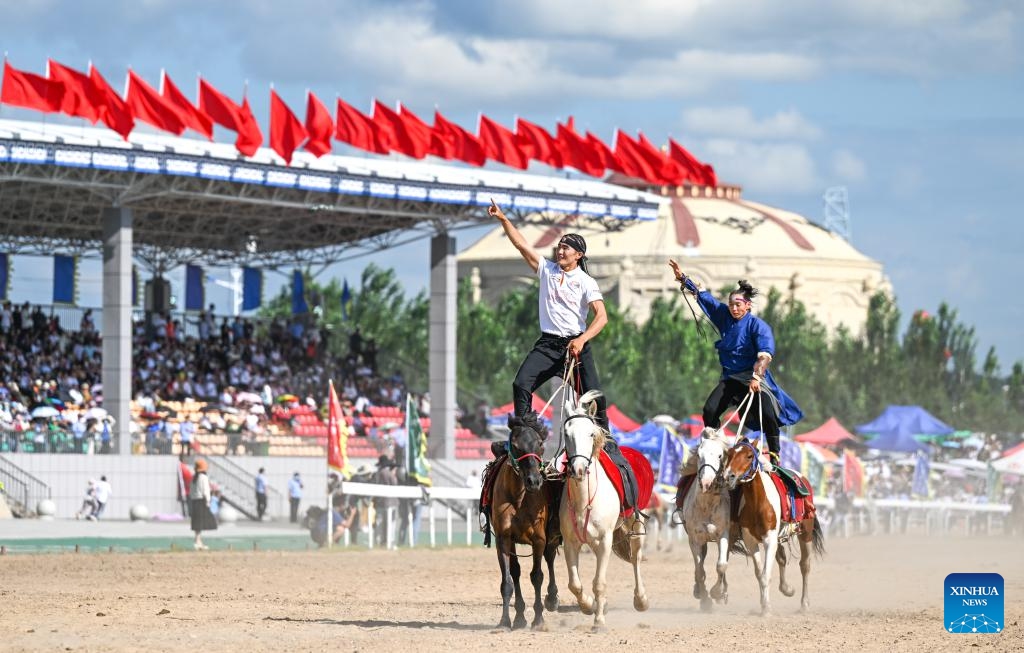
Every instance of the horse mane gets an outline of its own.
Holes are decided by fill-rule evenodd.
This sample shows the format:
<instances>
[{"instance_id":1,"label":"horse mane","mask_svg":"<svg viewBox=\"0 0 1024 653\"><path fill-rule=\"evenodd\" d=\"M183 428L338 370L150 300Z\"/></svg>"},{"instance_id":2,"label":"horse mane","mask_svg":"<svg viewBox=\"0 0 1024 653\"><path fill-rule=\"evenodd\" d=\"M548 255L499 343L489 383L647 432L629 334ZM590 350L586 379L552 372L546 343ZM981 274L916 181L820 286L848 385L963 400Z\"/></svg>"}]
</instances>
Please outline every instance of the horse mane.
<instances>
[{"instance_id":1,"label":"horse mane","mask_svg":"<svg viewBox=\"0 0 1024 653\"><path fill-rule=\"evenodd\" d=\"M610 436L610 432L602 427L595 421L594 424L594 435L593 437L594 443L592 455L597 455L603 448Z\"/></svg>"},{"instance_id":2,"label":"horse mane","mask_svg":"<svg viewBox=\"0 0 1024 653\"><path fill-rule=\"evenodd\" d=\"M535 431L540 436L542 440L546 440L548 436L548 429L541 420L538 413L531 411L526 413L523 417L509 416L508 425L510 429L521 428L529 428Z\"/></svg>"}]
</instances>

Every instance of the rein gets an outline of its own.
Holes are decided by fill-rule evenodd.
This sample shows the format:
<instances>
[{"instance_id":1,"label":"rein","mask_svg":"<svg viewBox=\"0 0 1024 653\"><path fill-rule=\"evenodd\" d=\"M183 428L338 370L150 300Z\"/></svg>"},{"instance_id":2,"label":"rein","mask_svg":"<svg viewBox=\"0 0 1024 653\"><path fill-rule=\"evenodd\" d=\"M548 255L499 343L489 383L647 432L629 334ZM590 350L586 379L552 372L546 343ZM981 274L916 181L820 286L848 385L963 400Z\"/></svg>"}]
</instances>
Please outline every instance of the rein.
<instances>
[{"instance_id":1,"label":"rein","mask_svg":"<svg viewBox=\"0 0 1024 653\"><path fill-rule=\"evenodd\" d=\"M739 483L745 483L749 482L755 478L758 472L763 471L759 460L759 451L750 441L744 439L736 444L751 449L752 459L750 465L743 475L736 481Z\"/></svg>"}]
</instances>

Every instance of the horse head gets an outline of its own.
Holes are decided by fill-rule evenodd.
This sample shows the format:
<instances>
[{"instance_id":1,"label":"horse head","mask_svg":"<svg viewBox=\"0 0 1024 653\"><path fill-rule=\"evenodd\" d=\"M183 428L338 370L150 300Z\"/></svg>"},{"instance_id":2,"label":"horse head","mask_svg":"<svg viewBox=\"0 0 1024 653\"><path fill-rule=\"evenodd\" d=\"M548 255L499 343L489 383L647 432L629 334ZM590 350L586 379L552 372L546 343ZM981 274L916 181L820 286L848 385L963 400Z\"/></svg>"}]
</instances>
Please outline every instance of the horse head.
<instances>
[{"instance_id":1,"label":"horse head","mask_svg":"<svg viewBox=\"0 0 1024 653\"><path fill-rule=\"evenodd\" d=\"M716 429L709 427L704 427L700 441L697 447L698 467L697 474L702 493L720 489L723 484L724 462L729 448L722 434Z\"/></svg>"},{"instance_id":2,"label":"horse head","mask_svg":"<svg viewBox=\"0 0 1024 653\"><path fill-rule=\"evenodd\" d=\"M521 418L509 415L508 426L510 430L508 450L510 462L514 471L521 477L527 490L533 492L539 490L544 480L542 455L548 430L541 421L537 413L529 412Z\"/></svg>"},{"instance_id":3,"label":"horse head","mask_svg":"<svg viewBox=\"0 0 1024 653\"><path fill-rule=\"evenodd\" d=\"M741 435L733 447L729 449L725 458L723 475L726 485L730 490L735 489L737 484L752 480L760 469L759 460L759 454L756 444Z\"/></svg>"},{"instance_id":4,"label":"horse head","mask_svg":"<svg viewBox=\"0 0 1024 653\"><path fill-rule=\"evenodd\" d=\"M597 390L591 390L580 397L579 406L574 406L567 400L565 408L567 417L563 426L567 459L567 473L577 480L582 480L587 474L593 458L603 447L608 434L596 422L597 407L595 400L603 394Z\"/></svg>"}]
</instances>

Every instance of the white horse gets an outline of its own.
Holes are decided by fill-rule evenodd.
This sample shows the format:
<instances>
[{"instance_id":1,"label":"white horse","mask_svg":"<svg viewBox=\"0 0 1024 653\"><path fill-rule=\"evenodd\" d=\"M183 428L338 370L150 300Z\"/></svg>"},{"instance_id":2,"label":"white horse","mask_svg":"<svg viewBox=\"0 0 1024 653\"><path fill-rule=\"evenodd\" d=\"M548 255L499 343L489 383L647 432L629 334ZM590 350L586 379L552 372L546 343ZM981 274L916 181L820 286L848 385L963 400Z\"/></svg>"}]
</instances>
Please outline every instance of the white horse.
<instances>
[{"instance_id":1,"label":"white horse","mask_svg":"<svg viewBox=\"0 0 1024 653\"><path fill-rule=\"evenodd\" d=\"M563 426L567 459L565 488L562 495L559 515L570 588L584 614L594 614L594 631L604 627L607 602L606 572L612 552L632 565L635 579L634 608L639 611L647 610L649 604L639 569L640 555L645 524L639 510L634 510L630 517L622 519L620 501L617 491L606 474L598 458L609 434L594 421L596 406L593 402L602 393L592 390L581 396L579 408L566 402L567 419ZM596 569L593 585L593 596L585 593L579 571L579 554L584 542L596 555Z\"/></svg>"},{"instance_id":2,"label":"white horse","mask_svg":"<svg viewBox=\"0 0 1024 653\"><path fill-rule=\"evenodd\" d=\"M728 600L728 586L726 575L728 561L730 530L730 497L723 478L723 466L729 446L722 433L708 426L703 432L696 450L697 468L697 478L688 490L681 509L681 513L695 565L694 598L699 599L702 611L710 611L713 599L719 602ZM718 543L718 558L716 566L718 577L709 594L705 583L706 575L704 567L709 542Z\"/></svg>"}]
</instances>

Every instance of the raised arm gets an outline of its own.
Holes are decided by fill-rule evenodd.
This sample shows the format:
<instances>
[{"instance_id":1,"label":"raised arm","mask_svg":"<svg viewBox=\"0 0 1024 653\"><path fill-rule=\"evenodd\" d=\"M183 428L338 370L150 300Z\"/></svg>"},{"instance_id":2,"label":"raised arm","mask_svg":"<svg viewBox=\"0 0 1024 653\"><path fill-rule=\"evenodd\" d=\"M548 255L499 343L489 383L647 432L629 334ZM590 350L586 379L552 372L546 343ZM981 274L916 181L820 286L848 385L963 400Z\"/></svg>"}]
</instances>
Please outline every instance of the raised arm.
<instances>
[{"instance_id":1,"label":"raised arm","mask_svg":"<svg viewBox=\"0 0 1024 653\"><path fill-rule=\"evenodd\" d=\"M492 203L487 210L489 215L497 219L501 225L505 233L513 245L520 253L535 274L539 267L541 259L529 245L523 236L492 199Z\"/></svg>"}]
</instances>

